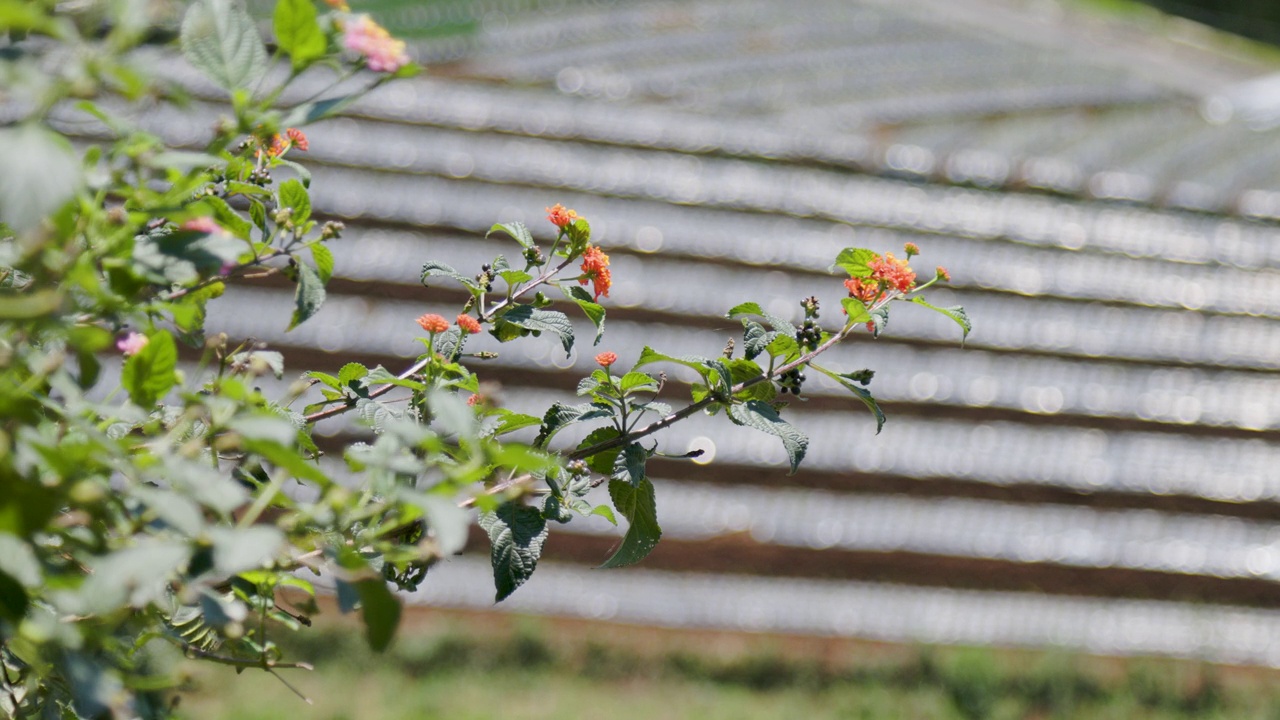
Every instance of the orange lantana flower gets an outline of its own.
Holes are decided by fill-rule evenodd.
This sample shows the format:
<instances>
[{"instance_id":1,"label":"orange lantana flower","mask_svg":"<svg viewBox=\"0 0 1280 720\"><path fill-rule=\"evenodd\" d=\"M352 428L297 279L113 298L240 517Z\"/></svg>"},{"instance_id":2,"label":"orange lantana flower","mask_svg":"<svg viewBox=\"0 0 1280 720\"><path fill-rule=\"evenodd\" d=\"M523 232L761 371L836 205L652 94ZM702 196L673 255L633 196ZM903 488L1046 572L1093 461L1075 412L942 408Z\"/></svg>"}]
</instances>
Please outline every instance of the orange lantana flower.
<instances>
[{"instance_id":1,"label":"orange lantana flower","mask_svg":"<svg viewBox=\"0 0 1280 720\"><path fill-rule=\"evenodd\" d=\"M447 331L451 325L443 316L436 314L424 314L417 319L417 323L427 332L432 333L439 333Z\"/></svg>"},{"instance_id":2,"label":"orange lantana flower","mask_svg":"<svg viewBox=\"0 0 1280 720\"><path fill-rule=\"evenodd\" d=\"M566 208L562 205L557 203L556 205L545 209L547 213L548 220L557 227L564 228L572 223L580 217L574 210Z\"/></svg>"},{"instance_id":3,"label":"orange lantana flower","mask_svg":"<svg viewBox=\"0 0 1280 720\"><path fill-rule=\"evenodd\" d=\"M594 296L597 301L601 295L607 297L612 283L611 278L611 272L608 268L610 258L597 246L588 246L582 256L581 269L584 275L579 280L580 285L586 285L589 280L593 283Z\"/></svg>"}]
</instances>

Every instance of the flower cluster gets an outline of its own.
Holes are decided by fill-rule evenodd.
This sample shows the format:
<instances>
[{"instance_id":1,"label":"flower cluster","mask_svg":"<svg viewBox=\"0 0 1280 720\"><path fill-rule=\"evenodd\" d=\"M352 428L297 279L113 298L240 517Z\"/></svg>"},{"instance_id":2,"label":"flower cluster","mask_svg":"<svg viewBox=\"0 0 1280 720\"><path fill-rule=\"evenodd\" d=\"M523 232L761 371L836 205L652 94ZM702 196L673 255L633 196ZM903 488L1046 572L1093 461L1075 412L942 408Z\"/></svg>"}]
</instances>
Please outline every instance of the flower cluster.
<instances>
[{"instance_id":1,"label":"flower cluster","mask_svg":"<svg viewBox=\"0 0 1280 720\"><path fill-rule=\"evenodd\" d=\"M451 325L443 316L436 314L424 314L417 319L417 323L421 326L423 330L429 333L439 333L447 331Z\"/></svg>"},{"instance_id":2,"label":"flower cluster","mask_svg":"<svg viewBox=\"0 0 1280 720\"><path fill-rule=\"evenodd\" d=\"M392 37L389 32L374 21L367 15L360 15L348 23L344 29L343 43L345 48L364 56L368 69L378 72L393 73L410 62L405 43Z\"/></svg>"},{"instance_id":3,"label":"flower cluster","mask_svg":"<svg viewBox=\"0 0 1280 720\"><path fill-rule=\"evenodd\" d=\"M482 330L479 321L467 314L460 314L455 321L464 334L479 334Z\"/></svg>"},{"instance_id":4,"label":"flower cluster","mask_svg":"<svg viewBox=\"0 0 1280 720\"><path fill-rule=\"evenodd\" d=\"M851 278L843 282L850 296L868 305L879 299L885 291L894 290L900 293L910 292L916 285L916 273L909 267L907 259L898 259L891 252L882 257L878 256L868 262L867 266L871 269L871 275L865 278ZM908 258L919 253L919 248L913 243L907 243L906 250Z\"/></svg>"},{"instance_id":5,"label":"flower cluster","mask_svg":"<svg viewBox=\"0 0 1280 720\"><path fill-rule=\"evenodd\" d=\"M149 337L135 331L131 331L116 341L116 348L125 356L131 356L136 354L146 347L149 342Z\"/></svg>"},{"instance_id":6,"label":"flower cluster","mask_svg":"<svg viewBox=\"0 0 1280 720\"><path fill-rule=\"evenodd\" d=\"M180 226L182 230L210 234L216 234L224 231L211 217L205 216L189 219Z\"/></svg>"},{"instance_id":7,"label":"flower cluster","mask_svg":"<svg viewBox=\"0 0 1280 720\"><path fill-rule=\"evenodd\" d=\"M552 224L563 229L577 220L579 216L574 210L566 208L562 205L558 203L552 207L545 208L548 219Z\"/></svg>"},{"instance_id":8,"label":"flower cluster","mask_svg":"<svg viewBox=\"0 0 1280 720\"><path fill-rule=\"evenodd\" d=\"M594 357L597 364L604 368L607 368L616 362L618 357L614 352L601 352Z\"/></svg>"},{"instance_id":9,"label":"flower cluster","mask_svg":"<svg viewBox=\"0 0 1280 720\"><path fill-rule=\"evenodd\" d=\"M612 282L611 273L608 267L610 258L597 246L588 246L582 256L581 268L583 275L579 280L580 285L586 285L588 281L592 281L596 301L602 296L608 297Z\"/></svg>"},{"instance_id":10,"label":"flower cluster","mask_svg":"<svg viewBox=\"0 0 1280 720\"><path fill-rule=\"evenodd\" d=\"M259 157L263 152L270 157L283 157L290 149L295 147L299 150L304 152L309 150L309 143L304 132L295 128L288 128L284 135L278 134L273 135L264 150L259 150Z\"/></svg>"}]
</instances>

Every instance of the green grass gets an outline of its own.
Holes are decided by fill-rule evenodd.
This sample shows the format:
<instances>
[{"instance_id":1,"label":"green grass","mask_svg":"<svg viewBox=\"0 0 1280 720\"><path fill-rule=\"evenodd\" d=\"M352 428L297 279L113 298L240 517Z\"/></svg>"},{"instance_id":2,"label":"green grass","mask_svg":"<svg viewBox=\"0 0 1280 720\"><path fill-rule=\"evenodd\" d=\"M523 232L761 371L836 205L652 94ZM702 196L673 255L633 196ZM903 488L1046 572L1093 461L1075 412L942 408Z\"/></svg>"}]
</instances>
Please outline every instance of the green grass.
<instances>
[{"instance_id":1,"label":"green grass","mask_svg":"<svg viewBox=\"0 0 1280 720\"><path fill-rule=\"evenodd\" d=\"M317 671L281 670L281 676L315 703L309 707L275 678L256 670L235 674L229 667L197 667L181 699L181 713L191 719L373 720L407 718L463 720L595 719L630 720L809 718L907 718L937 720L1087 718L1091 720L1159 720L1178 718L1215 718L1223 720L1280 720L1280 694L1265 683L1224 683L1215 668L1186 663L1134 661L1105 670L1088 658L1043 653L1031 661L979 650L927 650L889 662L870 660L837 665L766 652L727 658L676 651L642 654L593 642L559 644L545 627L533 625L506 636L469 637L453 631L408 634L384 657L370 654L356 631L340 628L308 633L286 650L289 658L314 662Z\"/></svg>"}]
</instances>

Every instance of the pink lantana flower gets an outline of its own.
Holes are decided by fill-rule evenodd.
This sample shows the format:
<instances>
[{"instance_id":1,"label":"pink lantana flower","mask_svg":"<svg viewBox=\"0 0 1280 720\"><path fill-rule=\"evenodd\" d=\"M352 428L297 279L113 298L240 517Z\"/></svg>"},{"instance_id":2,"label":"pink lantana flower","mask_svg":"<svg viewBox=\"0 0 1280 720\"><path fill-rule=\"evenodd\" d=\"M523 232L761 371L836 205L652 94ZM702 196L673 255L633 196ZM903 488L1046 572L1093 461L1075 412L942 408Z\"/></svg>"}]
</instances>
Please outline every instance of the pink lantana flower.
<instances>
[{"instance_id":1,"label":"pink lantana flower","mask_svg":"<svg viewBox=\"0 0 1280 720\"><path fill-rule=\"evenodd\" d=\"M346 24L343 41L344 47L365 57L368 68L376 72L393 73L410 62L405 43L392 37L387 30L380 26L367 15L358 15Z\"/></svg>"},{"instance_id":2,"label":"pink lantana flower","mask_svg":"<svg viewBox=\"0 0 1280 720\"><path fill-rule=\"evenodd\" d=\"M135 331L131 331L116 341L116 347L125 356L131 356L141 351L148 344L149 340L147 336Z\"/></svg>"}]
</instances>

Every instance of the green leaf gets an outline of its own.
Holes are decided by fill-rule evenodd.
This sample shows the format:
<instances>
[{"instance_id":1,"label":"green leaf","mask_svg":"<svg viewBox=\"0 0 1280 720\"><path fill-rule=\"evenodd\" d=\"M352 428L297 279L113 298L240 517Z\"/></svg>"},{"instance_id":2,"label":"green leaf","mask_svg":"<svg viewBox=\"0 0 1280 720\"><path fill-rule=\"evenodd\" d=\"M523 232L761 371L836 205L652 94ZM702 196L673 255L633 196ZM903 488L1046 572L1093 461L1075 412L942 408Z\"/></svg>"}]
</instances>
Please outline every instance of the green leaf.
<instances>
[{"instance_id":1,"label":"green leaf","mask_svg":"<svg viewBox=\"0 0 1280 720\"><path fill-rule=\"evenodd\" d=\"M0 319L11 320L21 320L37 318L55 311L60 307L63 299L62 293L49 287L38 291L27 293L16 293L4 292L0 293Z\"/></svg>"},{"instance_id":2,"label":"green leaf","mask_svg":"<svg viewBox=\"0 0 1280 720\"><path fill-rule=\"evenodd\" d=\"M505 323L529 330L552 332L559 336L567 355L571 352L574 340L573 327L567 316L562 312L541 310L530 305L517 305L499 316L497 324L501 325Z\"/></svg>"},{"instance_id":3,"label":"green leaf","mask_svg":"<svg viewBox=\"0 0 1280 720\"><path fill-rule=\"evenodd\" d=\"M867 369L851 373L840 374L810 362L810 367L819 371L836 381L859 398L873 414L876 421L876 429L877 435L881 431L886 420L884 413L869 390L856 384L869 382L873 373Z\"/></svg>"},{"instance_id":4,"label":"green leaf","mask_svg":"<svg viewBox=\"0 0 1280 720\"><path fill-rule=\"evenodd\" d=\"M889 311L887 305L882 305L870 313L870 321L872 325L872 333L874 337L878 337L886 326L889 318Z\"/></svg>"},{"instance_id":5,"label":"green leaf","mask_svg":"<svg viewBox=\"0 0 1280 720\"><path fill-rule=\"evenodd\" d=\"M621 448L615 447L583 458L589 468L598 473L611 476L615 471L618 458L621 452ZM582 450L616 438L621 435L615 427L602 427L593 431L578 445L577 450Z\"/></svg>"},{"instance_id":6,"label":"green leaf","mask_svg":"<svg viewBox=\"0 0 1280 720\"><path fill-rule=\"evenodd\" d=\"M570 254L575 255L582 253L590 242L591 230L588 221L584 218L579 218L564 228L569 240Z\"/></svg>"},{"instance_id":7,"label":"green leaf","mask_svg":"<svg viewBox=\"0 0 1280 720\"><path fill-rule=\"evenodd\" d=\"M610 410L591 404L586 404L571 406L556 402L544 414L540 431L538 436L533 443L535 447L546 447L555 434L566 427L577 422L612 416Z\"/></svg>"},{"instance_id":8,"label":"green leaf","mask_svg":"<svg viewBox=\"0 0 1280 720\"><path fill-rule=\"evenodd\" d=\"M650 480L644 478L636 486L622 480L610 480L609 492L615 508L628 520L629 526L622 541L612 554L600 567L605 568L614 568L632 565L641 561L656 547L662 535L657 520L654 488Z\"/></svg>"},{"instance_id":9,"label":"green leaf","mask_svg":"<svg viewBox=\"0 0 1280 720\"><path fill-rule=\"evenodd\" d=\"M40 565L36 555L31 546L15 535L0 531L0 572L4 572L11 578L26 587L38 587L42 581L42 574Z\"/></svg>"},{"instance_id":10,"label":"green leaf","mask_svg":"<svg viewBox=\"0 0 1280 720\"><path fill-rule=\"evenodd\" d=\"M757 315L763 317L769 322L773 329L783 334L794 337L796 333L795 327L788 321L779 317L766 312L756 302L744 302L730 309L725 316L729 318L735 318L741 315Z\"/></svg>"},{"instance_id":11,"label":"green leaf","mask_svg":"<svg viewBox=\"0 0 1280 720\"><path fill-rule=\"evenodd\" d=\"M493 225L486 234L486 238L495 232L502 232L508 235L517 241L522 247L527 249L534 246L534 240L532 234L522 222L515 221L510 223L501 223Z\"/></svg>"},{"instance_id":12,"label":"green leaf","mask_svg":"<svg viewBox=\"0 0 1280 720\"><path fill-rule=\"evenodd\" d=\"M839 253L835 262L828 270L834 271L837 267L843 269L852 277L858 277L863 278L868 277L873 273L868 263L877 258L878 254L871 250L859 248L845 248Z\"/></svg>"},{"instance_id":13,"label":"green leaf","mask_svg":"<svg viewBox=\"0 0 1280 720\"><path fill-rule=\"evenodd\" d=\"M771 405L758 400L750 400L743 404L730 407L728 411L731 418L742 424L779 437L782 442L790 460L791 474L795 473L807 450L808 440L806 435L782 419Z\"/></svg>"},{"instance_id":14,"label":"green leaf","mask_svg":"<svg viewBox=\"0 0 1280 720\"><path fill-rule=\"evenodd\" d=\"M841 300L841 304L848 316L847 323L851 324L872 322L872 318L865 304L856 298L846 297Z\"/></svg>"},{"instance_id":15,"label":"green leaf","mask_svg":"<svg viewBox=\"0 0 1280 720\"><path fill-rule=\"evenodd\" d=\"M125 360L122 376L122 384L135 404L144 409L151 409L176 383L175 371L178 357L176 345L172 337L168 332L161 330L150 336L147 344L138 352Z\"/></svg>"},{"instance_id":16,"label":"green leaf","mask_svg":"<svg viewBox=\"0 0 1280 720\"><path fill-rule=\"evenodd\" d=\"M605 308L593 300L591 295L584 288L568 283L561 283L559 286L569 299L574 301L596 328L596 335L592 345L598 345L603 336L606 313Z\"/></svg>"},{"instance_id":17,"label":"green leaf","mask_svg":"<svg viewBox=\"0 0 1280 720\"><path fill-rule=\"evenodd\" d=\"M625 374L620 381L620 386L623 393L628 393L636 391L648 391L650 392L658 390L658 383L654 378L646 373L633 371Z\"/></svg>"},{"instance_id":18,"label":"green leaf","mask_svg":"<svg viewBox=\"0 0 1280 720\"><path fill-rule=\"evenodd\" d=\"M300 263L296 266L297 272L297 286L295 294L295 310L287 330L291 330L315 315L319 310L326 297L325 284L316 271L304 263Z\"/></svg>"},{"instance_id":19,"label":"green leaf","mask_svg":"<svg viewBox=\"0 0 1280 720\"><path fill-rule=\"evenodd\" d=\"M518 270L504 270L498 274L509 286L514 287L522 283L527 282L533 279L532 275L526 272Z\"/></svg>"},{"instance_id":20,"label":"green leaf","mask_svg":"<svg viewBox=\"0 0 1280 720\"><path fill-rule=\"evenodd\" d=\"M944 307L936 306L927 302L921 297L912 297L911 302L933 310L949 318L959 325L963 332L962 340L967 339L967 335L971 332L972 328L971 322L962 306Z\"/></svg>"},{"instance_id":21,"label":"green leaf","mask_svg":"<svg viewBox=\"0 0 1280 720\"><path fill-rule=\"evenodd\" d=\"M329 285L329 279L333 277L333 250L329 250L329 246L317 241L311 248L311 259L316 265L316 274L321 276L319 281Z\"/></svg>"},{"instance_id":22,"label":"green leaf","mask_svg":"<svg viewBox=\"0 0 1280 720\"><path fill-rule=\"evenodd\" d=\"M188 10L182 24L180 38L182 53L191 64L224 89L232 90L253 88L266 69L267 52L255 25L241 3L235 0L196 0Z\"/></svg>"},{"instance_id":23,"label":"green leaf","mask_svg":"<svg viewBox=\"0 0 1280 720\"><path fill-rule=\"evenodd\" d=\"M311 210L311 203L309 194L301 182L296 179L290 179L283 182L280 186L278 193L280 207L292 209L291 220L296 226L300 226L310 218Z\"/></svg>"},{"instance_id":24,"label":"green leaf","mask_svg":"<svg viewBox=\"0 0 1280 720\"><path fill-rule=\"evenodd\" d=\"M500 602L509 596L533 574L549 531L546 520L538 509L515 502L506 502L494 512L480 513L478 525L488 533L491 545L491 563L493 568L496 592L495 602Z\"/></svg>"},{"instance_id":25,"label":"green leaf","mask_svg":"<svg viewBox=\"0 0 1280 720\"><path fill-rule=\"evenodd\" d=\"M645 466L650 454L638 443L630 443L622 448L617 457L612 473L613 479L628 481L635 487L646 478Z\"/></svg>"},{"instance_id":26,"label":"green leaf","mask_svg":"<svg viewBox=\"0 0 1280 720\"><path fill-rule=\"evenodd\" d=\"M402 612L402 607L399 601L390 591L382 579L369 579L354 583L362 609L362 617L365 627L365 635L370 648L376 652L383 652L388 648L397 630Z\"/></svg>"},{"instance_id":27,"label":"green leaf","mask_svg":"<svg viewBox=\"0 0 1280 720\"><path fill-rule=\"evenodd\" d=\"M317 380L331 388L338 389L344 387L337 377L329 374L318 371L309 371L303 376Z\"/></svg>"},{"instance_id":28,"label":"green leaf","mask_svg":"<svg viewBox=\"0 0 1280 720\"><path fill-rule=\"evenodd\" d=\"M352 381L358 380L364 378L369 375L369 369L360 363L351 362L344 365L339 372L338 379L340 386L349 386Z\"/></svg>"},{"instance_id":29,"label":"green leaf","mask_svg":"<svg viewBox=\"0 0 1280 720\"><path fill-rule=\"evenodd\" d=\"M767 331L761 324L750 320L744 320L744 354L747 359L753 359L765 351L773 340L778 337L783 337L779 333Z\"/></svg>"},{"instance_id":30,"label":"green leaf","mask_svg":"<svg viewBox=\"0 0 1280 720\"><path fill-rule=\"evenodd\" d=\"M312 177L310 170L298 163L293 161L281 158L277 158L275 162L291 169L296 173L304 188L309 188Z\"/></svg>"},{"instance_id":31,"label":"green leaf","mask_svg":"<svg viewBox=\"0 0 1280 720\"><path fill-rule=\"evenodd\" d=\"M281 124L288 127L310 125L338 113L359 99L360 94L355 94L331 98L303 104L295 107L282 119ZM309 178L305 183L309 185Z\"/></svg>"},{"instance_id":32,"label":"green leaf","mask_svg":"<svg viewBox=\"0 0 1280 720\"><path fill-rule=\"evenodd\" d=\"M81 181L81 167L68 141L41 125L31 121L14 126L0 128L0 158L4 159L3 172L0 172L0 219L18 233L25 233L35 228L49 215L71 198Z\"/></svg>"},{"instance_id":33,"label":"green leaf","mask_svg":"<svg viewBox=\"0 0 1280 720\"><path fill-rule=\"evenodd\" d=\"M26 613L29 603L29 598L28 594L22 585L8 574L0 569L0 619L7 620L16 625Z\"/></svg>"},{"instance_id":34,"label":"green leaf","mask_svg":"<svg viewBox=\"0 0 1280 720\"><path fill-rule=\"evenodd\" d=\"M791 337L779 334L774 339L770 341L766 349L770 356L776 358L782 358L784 362L790 362L797 359L802 355L801 350L795 339Z\"/></svg>"},{"instance_id":35,"label":"green leaf","mask_svg":"<svg viewBox=\"0 0 1280 720\"><path fill-rule=\"evenodd\" d=\"M93 613L106 613L125 606L140 608L163 597L169 590L169 580L178 569L186 564L192 552L186 541L148 537L131 546L91 560L88 564L92 572L77 592L84 612Z\"/></svg>"},{"instance_id":36,"label":"green leaf","mask_svg":"<svg viewBox=\"0 0 1280 720\"><path fill-rule=\"evenodd\" d=\"M242 240L250 240L248 233L253 230L253 225L245 219L224 200L217 196L211 196L201 200L201 204L208 205L214 210L214 219L230 233Z\"/></svg>"},{"instance_id":37,"label":"green leaf","mask_svg":"<svg viewBox=\"0 0 1280 720\"><path fill-rule=\"evenodd\" d=\"M303 68L326 53L326 40L317 20L317 13L312 0L278 0L274 12L274 30L278 46L290 55L294 70Z\"/></svg>"},{"instance_id":38,"label":"green leaf","mask_svg":"<svg viewBox=\"0 0 1280 720\"><path fill-rule=\"evenodd\" d=\"M286 471L293 477L300 480L310 480L322 487L327 487L331 481L319 468L300 455L296 450L289 446L271 441L250 439L243 442L244 448L248 451L258 455L277 467Z\"/></svg>"},{"instance_id":39,"label":"green leaf","mask_svg":"<svg viewBox=\"0 0 1280 720\"><path fill-rule=\"evenodd\" d=\"M638 368L645 365L657 362L670 362L688 367L696 371L705 378L710 370L708 359L696 356L690 356L676 357L667 355L654 350L646 345L634 367Z\"/></svg>"},{"instance_id":40,"label":"green leaf","mask_svg":"<svg viewBox=\"0 0 1280 720\"><path fill-rule=\"evenodd\" d=\"M490 434L495 437L529 427L541 425L542 420L534 416L511 411L505 408L498 408L499 421Z\"/></svg>"},{"instance_id":41,"label":"green leaf","mask_svg":"<svg viewBox=\"0 0 1280 720\"><path fill-rule=\"evenodd\" d=\"M428 286L428 278L435 276L443 276L451 278L461 283L469 289L473 295L480 295L480 290L473 279L462 275L455 270L450 266L443 263L432 261L428 261L423 265L421 273L421 281L424 286Z\"/></svg>"}]
</instances>

